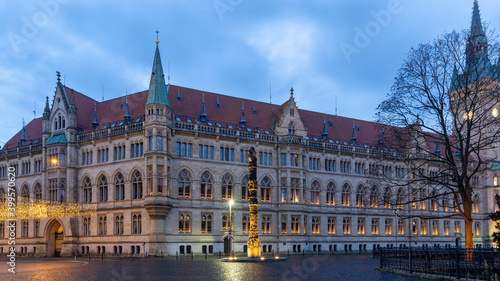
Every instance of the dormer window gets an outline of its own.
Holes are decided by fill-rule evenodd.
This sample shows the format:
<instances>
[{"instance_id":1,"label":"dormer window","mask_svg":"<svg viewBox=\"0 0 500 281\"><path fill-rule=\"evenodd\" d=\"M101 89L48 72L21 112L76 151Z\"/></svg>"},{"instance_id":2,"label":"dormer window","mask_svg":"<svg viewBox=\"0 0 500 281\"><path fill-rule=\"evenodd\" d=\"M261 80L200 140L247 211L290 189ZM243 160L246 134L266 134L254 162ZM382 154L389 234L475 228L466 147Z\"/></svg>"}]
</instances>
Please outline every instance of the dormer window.
<instances>
[{"instance_id":1,"label":"dormer window","mask_svg":"<svg viewBox=\"0 0 500 281\"><path fill-rule=\"evenodd\" d=\"M288 134L293 136L294 134L295 136L295 124L292 122L290 122L288 130Z\"/></svg>"}]
</instances>

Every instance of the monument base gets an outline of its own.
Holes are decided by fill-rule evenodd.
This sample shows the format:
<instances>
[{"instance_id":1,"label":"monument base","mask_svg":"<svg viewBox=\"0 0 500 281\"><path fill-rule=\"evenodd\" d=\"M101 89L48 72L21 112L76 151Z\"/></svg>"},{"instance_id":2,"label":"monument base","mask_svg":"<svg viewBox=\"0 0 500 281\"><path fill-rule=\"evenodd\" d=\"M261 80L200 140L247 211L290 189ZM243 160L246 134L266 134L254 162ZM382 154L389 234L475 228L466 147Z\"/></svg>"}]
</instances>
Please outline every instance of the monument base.
<instances>
[{"instance_id":1,"label":"monument base","mask_svg":"<svg viewBox=\"0 0 500 281\"><path fill-rule=\"evenodd\" d=\"M250 238L247 242L247 254L248 258L260 258L261 256L261 242L259 238Z\"/></svg>"},{"instance_id":2,"label":"monument base","mask_svg":"<svg viewBox=\"0 0 500 281\"><path fill-rule=\"evenodd\" d=\"M267 262L276 262L287 261L287 257L281 257L275 256L277 257L265 257L256 258L236 257L224 258L223 257L222 262L233 262L248 263Z\"/></svg>"}]
</instances>

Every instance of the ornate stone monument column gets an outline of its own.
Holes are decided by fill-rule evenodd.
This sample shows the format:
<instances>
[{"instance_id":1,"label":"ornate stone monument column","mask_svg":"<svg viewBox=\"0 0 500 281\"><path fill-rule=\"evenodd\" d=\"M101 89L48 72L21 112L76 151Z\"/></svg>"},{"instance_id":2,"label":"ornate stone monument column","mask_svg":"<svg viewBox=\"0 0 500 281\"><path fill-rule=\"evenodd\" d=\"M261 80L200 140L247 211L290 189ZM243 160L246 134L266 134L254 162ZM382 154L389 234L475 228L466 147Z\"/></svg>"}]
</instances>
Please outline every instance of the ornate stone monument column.
<instances>
[{"instance_id":1,"label":"ornate stone monument column","mask_svg":"<svg viewBox=\"0 0 500 281\"><path fill-rule=\"evenodd\" d=\"M247 254L249 258L257 258L261 257L261 242L258 236L258 211L257 190L258 186L257 181L257 165L256 152L254 148L255 147L251 147L248 154L249 163L248 167L249 171L249 180L248 185L249 199L250 225L249 238L247 242Z\"/></svg>"}]
</instances>

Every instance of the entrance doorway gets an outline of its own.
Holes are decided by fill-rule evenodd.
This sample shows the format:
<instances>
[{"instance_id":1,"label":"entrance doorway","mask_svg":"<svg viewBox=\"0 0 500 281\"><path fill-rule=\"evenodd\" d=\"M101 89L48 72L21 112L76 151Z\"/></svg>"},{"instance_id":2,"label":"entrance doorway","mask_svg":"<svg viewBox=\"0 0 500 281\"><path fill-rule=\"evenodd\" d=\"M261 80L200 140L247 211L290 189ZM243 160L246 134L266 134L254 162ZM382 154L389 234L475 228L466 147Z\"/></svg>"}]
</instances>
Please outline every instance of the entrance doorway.
<instances>
[{"instance_id":1,"label":"entrance doorway","mask_svg":"<svg viewBox=\"0 0 500 281\"><path fill-rule=\"evenodd\" d=\"M55 256L60 256L62 248L63 234L63 229L61 225L58 226L60 227L56 230L55 235L55 246L54 253L55 251Z\"/></svg>"},{"instance_id":2,"label":"entrance doorway","mask_svg":"<svg viewBox=\"0 0 500 281\"><path fill-rule=\"evenodd\" d=\"M46 257L60 256L62 252L62 246L64 238L64 234L63 227L59 221L55 220L53 220L53 221L49 223L47 228L46 229L47 244L46 251Z\"/></svg>"},{"instance_id":3,"label":"entrance doorway","mask_svg":"<svg viewBox=\"0 0 500 281\"><path fill-rule=\"evenodd\" d=\"M230 250L230 240L228 236L226 236L223 241L224 245L224 254L227 255L231 255Z\"/></svg>"}]
</instances>

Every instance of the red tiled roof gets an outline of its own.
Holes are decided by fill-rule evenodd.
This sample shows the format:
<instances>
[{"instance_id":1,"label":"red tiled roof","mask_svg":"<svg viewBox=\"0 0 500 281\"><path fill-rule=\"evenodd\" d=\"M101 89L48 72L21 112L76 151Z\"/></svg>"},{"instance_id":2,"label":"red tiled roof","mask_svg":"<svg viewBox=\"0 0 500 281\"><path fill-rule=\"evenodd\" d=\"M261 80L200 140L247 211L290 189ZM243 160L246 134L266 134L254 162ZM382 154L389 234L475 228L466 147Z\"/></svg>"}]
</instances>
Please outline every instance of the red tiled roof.
<instances>
[{"instance_id":1,"label":"red tiled roof","mask_svg":"<svg viewBox=\"0 0 500 281\"><path fill-rule=\"evenodd\" d=\"M87 120L86 119L89 113L93 110L93 106L96 101L93 99L74 90L70 88L66 87L64 87L64 89L66 93L68 101L70 101L73 94L74 98L74 99L77 110L77 127L79 128L83 128Z\"/></svg>"},{"instance_id":2,"label":"red tiled roof","mask_svg":"<svg viewBox=\"0 0 500 281\"><path fill-rule=\"evenodd\" d=\"M96 103L96 108L97 118L100 123L96 130L102 129L106 125L112 125L113 123L117 123L117 125L124 120L125 108L121 108L122 100L124 103L126 99L124 96ZM148 91L144 91L127 96L129 108L129 110L132 116L132 120L144 116L144 107L147 97ZM84 117L84 121L82 127L83 131L87 132L92 130L92 126L94 110L94 102L89 105L90 109Z\"/></svg>"},{"instance_id":3,"label":"red tiled roof","mask_svg":"<svg viewBox=\"0 0 500 281\"><path fill-rule=\"evenodd\" d=\"M25 135L28 139L23 145L23 146L31 144L31 143L36 141L41 142L42 132L43 128L42 123L42 117L31 120L26 126L26 130ZM2 148L2 150L17 147L20 142L21 137L22 133L21 129L17 134L12 137Z\"/></svg>"},{"instance_id":4,"label":"red tiled roof","mask_svg":"<svg viewBox=\"0 0 500 281\"><path fill-rule=\"evenodd\" d=\"M196 90L188 88L170 85L168 92L168 99L174 116L181 117L183 122L187 118L192 118L193 122L198 119L202 109L202 100L204 95L207 118L208 122L221 123L224 128L229 124L236 127L241 117L242 104L245 110L246 126L253 129L258 128L262 130L271 130L272 124L273 110L279 111L283 106ZM328 139L350 142L353 124L360 127L356 134L358 143L376 146L381 128L385 128L384 142L387 146L396 147L397 142L393 131L405 131L400 128L385 126L376 123L304 110L298 110L307 129L309 137L320 139L324 120L327 122ZM123 119L125 109L120 106L125 97L120 97L105 101L99 102L70 88L64 87L69 101L73 93L78 116L77 122L79 130L87 132L92 130L93 112L94 104L96 104L97 116L100 123L98 130L105 126L115 123L119 124ZM148 90L128 95L129 110L134 120L144 115L144 105L147 98ZM26 134L29 139L40 139L42 134L42 118L37 118L28 124L28 128ZM21 135L20 131L12 139L7 142L6 146L17 146ZM221 108L216 108L217 99ZM181 101L176 100L178 93ZM329 126L328 121L332 122L332 127ZM257 112L253 115L253 107Z\"/></svg>"},{"instance_id":5,"label":"red tiled roof","mask_svg":"<svg viewBox=\"0 0 500 281\"><path fill-rule=\"evenodd\" d=\"M257 128L271 130L272 112L278 105L244 99L186 88L170 85L168 96L170 106L174 115L180 117L184 117L198 119L202 109L203 94L205 99L205 104L207 116L207 120L214 123L218 122L224 125L230 124L236 126L241 118L242 106L243 104L245 114L246 126L252 128ZM219 99L220 108L216 108L216 103ZM175 100L178 93L180 96L180 101ZM254 106L256 110L256 114L251 113Z\"/></svg>"}]
</instances>

